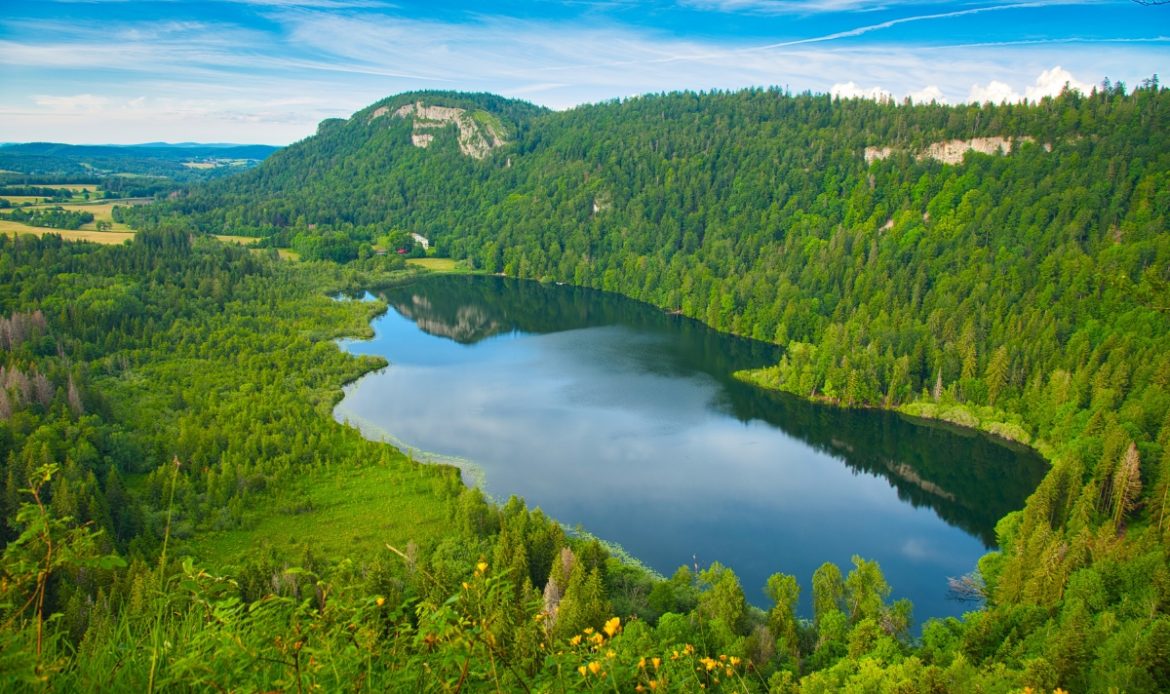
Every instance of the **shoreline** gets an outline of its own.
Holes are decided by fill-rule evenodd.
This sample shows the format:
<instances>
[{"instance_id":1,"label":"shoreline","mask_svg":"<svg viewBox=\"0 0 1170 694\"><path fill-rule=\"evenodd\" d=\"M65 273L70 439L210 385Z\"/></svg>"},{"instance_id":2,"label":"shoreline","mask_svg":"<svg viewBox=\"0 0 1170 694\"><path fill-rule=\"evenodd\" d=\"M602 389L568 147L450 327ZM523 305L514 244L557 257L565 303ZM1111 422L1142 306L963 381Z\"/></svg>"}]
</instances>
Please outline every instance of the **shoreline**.
<instances>
[{"instance_id":1,"label":"shoreline","mask_svg":"<svg viewBox=\"0 0 1170 694\"><path fill-rule=\"evenodd\" d=\"M466 487L479 489L491 504L504 504L486 489L486 471L483 466L472 459L425 450L410 445L381 426L359 415L344 404L349 391L362 379L392 366L383 358L377 358L384 363L363 371L354 378L341 385L340 392L335 395L330 414L335 422L357 430L367 440L391 446L411 460L420 464L452 467L459 471L461 480ZM586 541L597 541L616 559L622 563L636 568L659 580L666 580L666 576L647 564L614 541L599 537L580 525L572 526L556 518L551 519L565 531L567 536ZM355 301L379 305L378 309L370 313L362 336L340 336L333 339L334 344L349 356L358 359L370 356L355 354L345 347L344 342L365 342L374 338L373 322L389 311L389 305L382 302L367 289L361 297L340 296L338 292L331 293L330 298L337 301ZM406 283L435 274L482 274L471 272L441 272L428 271L412 275L399 282Z\"/></svg>"},{"instance_id":2,"label":"shoreline","mask_svg":"<svg viewBox=\"0 0 1170 694\"><path fill-rule=\"evenodd\" d=\"M944 425L962 432L988 436L1007 447L1022 447L1034 453L1044 460L1050 467L1055 466L1056 456L1053 446L1043 439L1033 437L1017 424L981 416L980 410L985 410L984 414L994 414L999 412L983 406L970 406L960 403L939 403L917 400L893 406L879 405L845 405L836 400L822 396L809 396L764 383L758 374L769 367L759 369L743 370L733 372L732 377L741 382L767 391L784 393L816 405L841 409L869 410L892 412L910 420L918 426Z\"/></svg>"}]
</instances>

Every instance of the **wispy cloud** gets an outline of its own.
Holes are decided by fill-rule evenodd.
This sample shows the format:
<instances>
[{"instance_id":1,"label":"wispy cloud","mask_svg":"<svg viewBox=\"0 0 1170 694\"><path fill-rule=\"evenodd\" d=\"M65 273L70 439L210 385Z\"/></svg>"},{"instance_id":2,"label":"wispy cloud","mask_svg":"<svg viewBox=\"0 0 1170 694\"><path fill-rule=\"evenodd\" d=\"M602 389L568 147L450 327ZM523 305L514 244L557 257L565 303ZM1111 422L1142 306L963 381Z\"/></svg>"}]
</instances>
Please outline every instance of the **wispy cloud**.
<instances>
[{"instance_id":1,"label":"wispy cloud","mask_svg":"<svg viewBox=\"0 0 1170 694\"><path fill-rule=\"evenodd\" d=\"M923 50L943 51L957 49L984 48L991 48L1011 46L1045 46L1079 44L1143 44L1170 43L1170 36L1161 35L1148 37L1097 37L1077 36L1053 38L1013 40L1009 41L990 41L929 46L924 46Z\"/></svg>"},{"instance_id":2,"label":"wispy cloud","mask_svg":"<svg viewBox=\"0 0 1170 694\"><path fill-rule=\"evenodd\" d=\"M34 103L50 111L72 113L91 113L102 110L109 102L108 98L91 94L80 94L67 96L41 95L34 95L32 99Z\"/></svg>"},{"instance_id":3,"label":"wispy cloud","mask_svg":"<svg viewBox=\"0 0 1170 694\"><path fill-rule=\"evenodd\" d=\"M713 49L709 46L701 47L690 47L686 50L671 52L660 52L634 59L548 67L544 70L569 70L586 68L631 66L636 64L663 63L727 58L812 44L823 43L859 37L903 24L957 18L989 12L1050 6L1050 3L1036 2L1027 2L996 5L938 13L902 17L826 34L744 47Z\"/></svg>"},{"instance_id":4,"label":"wispy cloud","mask_svg":"<svg viewBox=\"0 0 1170 694\"><path fill-rule=\"evenodd\" d=\"M735 33L687 31L666 23L624 21L633 11L627 3L588 2L568 18L500 16L469 4L462 11L424 12L409 2L390 10L362 0L234 0L227 12L203 13L184 3L167 4L166 19L141 19L129 8L94 22L57 19L47 12L0 16L0 64L6 87L0 91L0 127L10 139L45 139L54 122L86 120L96 129L121 130L139 140L143 128L233 126L215 139L295 140L310 133L322 117L344 116L388 94L415 88L448 88L524 97L555 108L649 92L773 85L853 96L957 103L970 99L1031 99L1072 82L1076 87L1106 77L1135 81L1155 73L1164 61L1165 36L1142 35L1140 25L1128 36L1119 24L1095 34L1087 23L1070 32L987 34L988 41L971 43L973 18L1016 12L1035 18L1037 7L1058 14L1066 11L1041 2L1004 2L928 13L914 0L890 0L886 15L834 15L830 20L751 20L773 29L774 41L762 29L750 43ZM729 0L704 5L757 13L762 6L798 5L807 9L860 4L849 0L766 3ZM669 12L673 6L665 1L654 5L656 12ZM930 40L905 41L910 33Z\"/></svg>"},{"instance_id":5,"label":"wispy cloud","mask_svg":"<svg viewBox=\"0 0 1170 694\"><path fill-rule=\"evenodd\" d=\"M797 15L838 12L857 12L876 11L895 6L927 4L931 0L890 0L886 2L876 2L872 0L682 0L682 5L701 10L734 13L766 15L777 15L784 14Z\"/></svg>"},{"instance_id":6,"label":"wispy cloud","mask_svg":"<svg viewBox=\"0 0 1170 694\"><path fill-rule=\"evenodd\" d=\"M857 37L873 32L891 28L903 24L962 17L990 12L1042 7L1052 4L1040 2L1029 2L987 6L947 12L911 16L898 18L814 37L774 43L756 47L755 50L764 50Z\"/></svg>"}]
</instances>

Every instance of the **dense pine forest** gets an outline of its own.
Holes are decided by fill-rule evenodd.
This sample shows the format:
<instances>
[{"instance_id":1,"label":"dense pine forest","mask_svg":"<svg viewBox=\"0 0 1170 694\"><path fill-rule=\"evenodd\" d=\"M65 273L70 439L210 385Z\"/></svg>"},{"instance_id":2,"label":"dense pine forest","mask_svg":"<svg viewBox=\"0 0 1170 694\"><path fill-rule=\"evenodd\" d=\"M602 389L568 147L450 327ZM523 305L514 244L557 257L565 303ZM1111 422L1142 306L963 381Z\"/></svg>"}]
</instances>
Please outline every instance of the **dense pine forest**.
<instances>
[{"instance_id":1,"label":"dense pine forest","mask_svg":"<svg viewBox=\"0 0 1170 694\"><path fill-rule=\"evenodd\" d=\"M140 234L118 248L66 244L55 238L0 240L0 455L4 463L0 673L10 688L91 689L642 691L1154 691L1170 689L1170 97L1153 79L1131 91L1119 84L1022 105L908 105L765 90L648 96L554 112L492 96L421 92L391 97L276 153L252 171L183 189L169 200L124 211ZM740 377L834 405L896 408L985 430L1038 448L1052 467L1025 507L999 520L996 543L965 587L983 598L983 609L914 629L911 604L893 601L879 566L858 556L849 568L825 563L812 578L813 614L798 614L799 582L780 572L767 581L768 611L749 606L736 575L718 564L658 579L516 500L494 505L447 468L421 465L329 418L341 385L382 363L343 355L332 339L365 331L379 304L331 300L329 294L411 280L392 247L412 232L469 269L613 290L783 348L779 364ZM336 486L353 476L379 480L393 500L390 522L365 547L264 547L230 562L198 548L213 533L256 525L262 507L292 523L318 512L296 490ZM410 104L463 110L468 118L441 124ZM254 235L259 249L224 247L208 234ZM299 250L303 263L281 262L276 248Z\"/></svg>"}]
</instances>

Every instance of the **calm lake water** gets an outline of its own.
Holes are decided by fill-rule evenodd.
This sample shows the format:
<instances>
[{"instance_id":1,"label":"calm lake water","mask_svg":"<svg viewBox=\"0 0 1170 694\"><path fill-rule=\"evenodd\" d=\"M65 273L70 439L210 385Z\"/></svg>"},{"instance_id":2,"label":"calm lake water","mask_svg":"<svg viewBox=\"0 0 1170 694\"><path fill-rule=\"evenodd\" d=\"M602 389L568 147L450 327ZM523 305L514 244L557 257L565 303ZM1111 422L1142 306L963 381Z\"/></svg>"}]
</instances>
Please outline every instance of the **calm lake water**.
<instances>
[{"instance_id":1,"label":"calm lake water","mask_svg":"<svg viewBox=\"0 0 1170 694\"><path fill-rule=\"evenodd\" d=\"M350 352L385 356L391 365L350 385L334 416L361 426L368 435L388 435L405 447L474 461L486 492L500 500L516 494L560 521L616 543L666 576L683 564L720 562L735 569L751 602L766 607L763 584L774 571L796 575L802 585L802 607L808 613L811 574L822 562L833 561L847 573L853 553L879 562L897 597L911 598L917 619L961 614L972 606L948 600L946 578L967 573L994 543L994 523L1007 512L1020 508L1045 472L1045 463L1031 451L1003 445L988 437L881 412L841 410L754 388L731 379L734 370L775 363L780 355L773 346L720 334L700 324L609 293L496 278L455 276L430 278L382 293L392 309L374 322L375 339L343 343Z\"/></svg>"}]
</instances>

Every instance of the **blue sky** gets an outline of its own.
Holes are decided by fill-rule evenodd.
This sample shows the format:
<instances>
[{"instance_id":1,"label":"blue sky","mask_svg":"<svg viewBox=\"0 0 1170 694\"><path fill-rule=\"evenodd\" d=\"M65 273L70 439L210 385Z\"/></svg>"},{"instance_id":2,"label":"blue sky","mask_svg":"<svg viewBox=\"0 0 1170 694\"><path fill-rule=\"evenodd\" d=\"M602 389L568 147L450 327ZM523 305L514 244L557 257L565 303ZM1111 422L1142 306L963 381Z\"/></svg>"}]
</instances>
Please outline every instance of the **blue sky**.
<instances>
[{"instance_id":1,"label":"blue sky","mask_svg":"<svg viewBox=\"0 0 1170 694\"><path fill-rule=\"evenodd\" d=\"M322 118L345 116L385 96L414 88L489 91L557 108L651 92L779 85L792 90L947 101L1033 99L1058 91L1065 82L1087 90L1107 77L1134 85L1156 73L1165 73L1170 60L1170 5L1147 7L1128 0L940 3L920 0L667 0L549 0L541 1L221 0L149 2L138 0L0 0L0 141L46 140L77 143L171 141L288 143L310 135Z\"/></svg>"}]
</instances>

